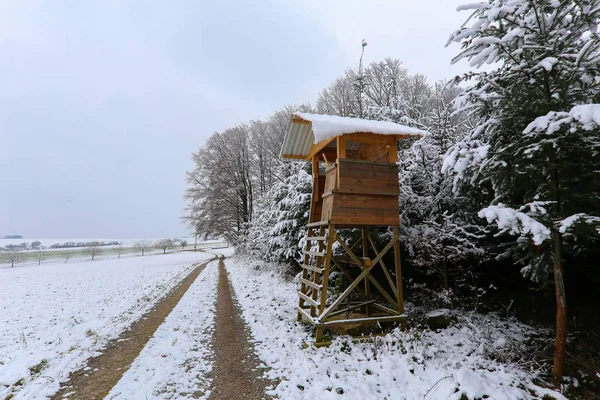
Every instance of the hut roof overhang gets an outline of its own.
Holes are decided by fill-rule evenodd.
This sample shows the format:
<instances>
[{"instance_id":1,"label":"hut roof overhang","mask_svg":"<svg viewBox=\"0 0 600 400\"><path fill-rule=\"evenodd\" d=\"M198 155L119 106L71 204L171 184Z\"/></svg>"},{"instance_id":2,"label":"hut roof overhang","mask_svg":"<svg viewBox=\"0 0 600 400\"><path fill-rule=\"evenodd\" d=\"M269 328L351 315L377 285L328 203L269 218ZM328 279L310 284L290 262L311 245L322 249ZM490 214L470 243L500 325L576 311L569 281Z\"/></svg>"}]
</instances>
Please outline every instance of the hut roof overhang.
<instances>
[{"instance_id":1,"label":"hut roof overhang","mask_svg":"<svg viewBox=\"0 0 600 400\"><path fill-rule=\"evenodd\" d=\"M281 159L309 159L316 149L325 147L334 138L345 134L364 133L374 135L391 135L398 139L424 136L426 132L418 129L387 121L377 121L346 117L305 113L296 113L292 115L287 133L285 137L281 152Z\"/></svg>"}]
</instances>

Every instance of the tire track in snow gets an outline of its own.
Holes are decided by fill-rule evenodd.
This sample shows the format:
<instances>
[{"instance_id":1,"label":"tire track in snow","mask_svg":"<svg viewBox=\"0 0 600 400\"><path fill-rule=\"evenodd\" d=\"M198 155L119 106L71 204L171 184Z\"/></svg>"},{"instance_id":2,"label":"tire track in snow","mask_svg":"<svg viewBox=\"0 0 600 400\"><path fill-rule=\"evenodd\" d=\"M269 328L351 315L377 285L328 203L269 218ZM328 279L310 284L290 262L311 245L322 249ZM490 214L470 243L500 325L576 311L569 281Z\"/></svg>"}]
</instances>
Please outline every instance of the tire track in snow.
<instances>
[{"instance_id":1,"label":"tire track in snow","mask_svg":"<svg viewBox=\"0 0 600 400\"><path fill-rule=\"evenodd\" d=\"M212 367L212 350L210 343L214 328L216 295L218 272L217 263L209 264L158 329L122 378L112 389L106 399L113 400L147 399L158 398L168 399L175 398L179 399L196 398L204 399L208 395L211 381L209 377Z\"/></svg>"},{"instance_id":2,"label":"tire track in snow","mask_svg":"<svg viewBox=\"0 0 600 400\"><path fill-rule=\"evenodd\" d=\"M82 400L98 400L103 399L121 378L127 369L138 356L148 341L177 304L208 263L217 257L197 267L169 294L156 304L152 310L133 324L130 328L122 333L119 338L111 341L99 356L89 359L86 367L70 374L69 380L61 385L61 389L51 398L55 400L64 399L68 394L68 398L74 398Z\"/></svg>"}]
</instances>

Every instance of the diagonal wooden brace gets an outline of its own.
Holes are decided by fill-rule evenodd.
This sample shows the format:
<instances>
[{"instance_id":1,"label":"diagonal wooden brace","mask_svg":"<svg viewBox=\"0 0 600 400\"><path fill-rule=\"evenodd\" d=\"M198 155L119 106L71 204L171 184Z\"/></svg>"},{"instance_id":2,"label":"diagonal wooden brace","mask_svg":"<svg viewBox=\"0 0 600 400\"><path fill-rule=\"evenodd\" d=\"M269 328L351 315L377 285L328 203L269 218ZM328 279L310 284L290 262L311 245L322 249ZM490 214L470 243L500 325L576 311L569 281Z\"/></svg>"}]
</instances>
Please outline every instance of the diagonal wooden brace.
<instances>
[{"instance_id":1,"label":"diagonal wooden brace","mask_svg":"<svg viewBox=\"0 0 600 400\"><path fill-rule=\"evenodd\" d=\"M396 291L395 285L391 282L391 277L388 277L389 273L385 267L385 265L382 260L383 256L392 248L398 239L398 235L394 235L393 239L388 244L381 252L378 252L371 239L369 236L367 236L370 241L373 248L378 254L372 262L373 267L379 262L384 270L384 273L388 279L388 283L390 284L394 294ZM369 274L367 277L370 282L376 287L389 303L396 307L398 306L397 302L387 292L374 277ZM349 249L345 243L338 238L339 243L353 260L362 270L366 267L362 264L359 258Z\"/></svg>"},{"instance_id":2,"label":"diagonal wooden brace","mask_svg":"<svg viewBox=\"0 0 600 400\"><path fill-rule=\"evenodd\" d=\"M383 260L380 260L379 263L381 266L388 283L392 289L393 293L396 293L397 289L395 284L392 279L389 271ZM370 235L369 234L368 239L372 247L376 253L379 251L376 246Z\"/></svg>"},{"instance_id":3,"label":"diagonal wooden brace","mask_svg":"<svg viewBox=\"0 0 600 400\"><path fill-rule=\"evenodd\" d=\"M317 320L321 321L325 318L341 304L342 302L354 289L370 272L373 266L364 268L360 275L349 285L334 302L317 317Z\"/></svg>"},{"instance_id":4,"label":"diagonal wooden brace","mask_svg":"<svg viewBox=\"0 0 600 400\"><path fill-rule=\"evenodd\" d=\"M357 265L362 268L364 267L363 261L359 259L347 245L347 244L338 237L337 241L342 247L345 251L352 259L355 263Z\"/></svg>"},{"instance_id":5,"label":"diagonal wooden brace","mask_svg":"<svg viewBox=\"0 0 600 400\"><path fill-rule=\"evenodd\" d=\"M394 235L393 239L385 246L381 252L379 252L377 256L372 260L372 264L374 265L378 263L383 257L394 245L399 239L399 235Z\"/></svg>"},{"instance_id":6,"label":"diagonal wooden brace","mask_svg":"<svg viewBox=\"0 0 600 400\"><path fill-rule=\"evenodd\" d=\"M393 239L386 246L375 258L371 266L367 267L361 261L338 236L336 239L357 265L362 268L362 272L350 285L338 298L316 318L321 321L337 308L342 302L354 289L361 281L369 275L372 269L393 246L398 239L398 235L394 235ZM396 302L392 301L392 304L396 305Z\"/></svg>"},{"instance_id":7,"label":"diagonal wooden brace","mask_svg":"<svg viewBox=\"0 0 600 400\"><path fill-rule=\"evenodd\" d=\"M368 274L366 277L378 290L386 299L387 301L395 307L397 307L397 303L379 283L372 275ZM359 268L363 269L367 268L345 243L338 238L338 242L344 249L353 260L359 267ZM389 247L387 250L384 249L385 252L389 251ZM350 278L346 273L345 275L350 279ZM372 262L372 266L376 265ZM367 294L363 292L365 295Z\"/></svg>"}]
</instances>

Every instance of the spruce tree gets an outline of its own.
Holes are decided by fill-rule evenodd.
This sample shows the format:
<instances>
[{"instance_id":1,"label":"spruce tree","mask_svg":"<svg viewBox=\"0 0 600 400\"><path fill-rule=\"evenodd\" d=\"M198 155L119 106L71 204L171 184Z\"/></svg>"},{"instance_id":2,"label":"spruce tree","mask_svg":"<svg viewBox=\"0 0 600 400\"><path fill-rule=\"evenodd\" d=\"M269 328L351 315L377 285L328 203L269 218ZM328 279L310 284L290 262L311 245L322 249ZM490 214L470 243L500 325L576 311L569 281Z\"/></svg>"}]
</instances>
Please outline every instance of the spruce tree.
<instances>
[{"instance_id":1,"label":"spruce tree","mask_svg":"<svg viewBox=\"0 0 600 400\"><path fill-rule=\"evenodd\" d=\"M566 260L598 243L600 214L600 183L598 167L600 163L600 91L600 39L597 28L600 12L600 0L490 0L486 3L466 5L458 10L475 10L465 25L450 36L449 42L461 43L462 51L453 61L467 59L473 68L489 63L488 71L467 74L461 79L475 82L462 99L463 108L483 121L468 138L449 152L443 168L455 172L457 186L473 184L492 195L495 200L478 214L497 224L501 231L516 234L514 254L527 255L528 264L522 271L535 279L553 271L557 304L555 349L553 373L557 376L563 375L567 327L566 298L563 278Z\"/></svg>"}]
</instances>

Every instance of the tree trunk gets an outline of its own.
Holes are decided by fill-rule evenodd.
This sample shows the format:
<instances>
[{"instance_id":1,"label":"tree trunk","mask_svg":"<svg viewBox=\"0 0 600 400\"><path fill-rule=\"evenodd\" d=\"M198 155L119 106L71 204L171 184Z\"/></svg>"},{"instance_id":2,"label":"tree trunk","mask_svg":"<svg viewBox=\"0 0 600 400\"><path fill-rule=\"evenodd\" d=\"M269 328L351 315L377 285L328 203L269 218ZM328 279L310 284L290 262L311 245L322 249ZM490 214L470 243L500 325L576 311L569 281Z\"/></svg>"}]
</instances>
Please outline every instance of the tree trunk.
<instances>
[{"instance_id":1,"label":"tree trunk","mask_svg":"<svg viewBox=\"0 0 600 400\"><path fill-rule=\"evenodd\" d=\"M563 375L566 350L567 320L566 299L564 283L563 244L561 233L553 226L551 230L554 243L554 277L556 304L556 331L554 355L553 368L553 373L555 377L559 378ZM560 217L562 208L559 176L559 172L557 168L557 156L552 149L549 155L549 160L552 167L550 171L550 181L554 199L553 209L555 217Z\"/></svg>"},{"instance_id":2,"label":"tree trunk","mask_svg":"<svg viewBox=\"0 0 600 400\"><path fill-rule=\"evenodd\" d=\"M553 229L554 242L555 248L554 273L555 286L556 304L557 308L556 315L556 333L554 355L553 374L559 379L563 374L566 349L567 321L566 300L563 275L564 275L563 252L562 237L556 229Z\"/></svg>"}]
</instances>

